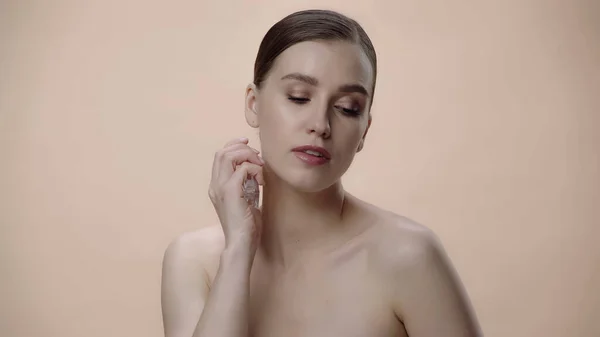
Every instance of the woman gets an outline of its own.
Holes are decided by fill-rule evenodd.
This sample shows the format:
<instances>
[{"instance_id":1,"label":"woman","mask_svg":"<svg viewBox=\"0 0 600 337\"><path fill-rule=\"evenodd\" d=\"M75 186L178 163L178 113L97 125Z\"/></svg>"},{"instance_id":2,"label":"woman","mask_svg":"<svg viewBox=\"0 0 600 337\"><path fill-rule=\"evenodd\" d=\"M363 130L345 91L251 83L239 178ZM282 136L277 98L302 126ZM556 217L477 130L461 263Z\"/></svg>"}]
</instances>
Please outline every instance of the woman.
<instances>
[{"instance_id":1,"label":"woman","mask_svg":"<svg viewBox=\"0 0 600 337\"><path fill-rule=\"evenodd\" d=\"M253 83L246 89L245 116L248 124L259 131L263 156L242 138L229 142L215 154L209 194L221 223L179 237L166 250L163 265L162 301L166 337L317 336L405 336L430 337L477 336L481 334L469 301L442 247L431 231L412 221L364 202L344 190L339 180L363 146L372 120L370 109L373 99L377 69L376 54L368 36L354 20L333 11L311 10L291 14L274 25L266 34L258 50ZM242 187L246 179L255 179L263 188L262 208L258 209L244 199Z\"/></svg>"}]
</instances>

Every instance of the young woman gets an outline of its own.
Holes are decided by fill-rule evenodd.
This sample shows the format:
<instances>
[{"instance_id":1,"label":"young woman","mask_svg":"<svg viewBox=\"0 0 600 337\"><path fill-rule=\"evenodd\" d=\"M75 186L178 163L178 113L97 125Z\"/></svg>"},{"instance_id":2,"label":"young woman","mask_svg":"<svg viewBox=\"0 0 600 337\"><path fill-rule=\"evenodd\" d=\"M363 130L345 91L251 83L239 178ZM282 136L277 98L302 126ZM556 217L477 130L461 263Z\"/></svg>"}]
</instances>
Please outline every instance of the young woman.
<instances>
[{"instance_id":1,"label":"young woman","mask_svg":"<svg viewBox=\"0 0 600 337\"><path fill-rule=\"evenodd\" d=\"M258 51L253 82L246 90L245 115L248 125L259 130L262 154L249 146L247 138L234 139L215 153L209 194L221 223L177 238L166 250L163 263L162 300L165 337L279 337L308 336L431 337L480 336L481 332L465 291L440 243L430 230L410 220L360 200L343 189L340 179L363 146L372 120L370 109L374 95L377 69L376 54L369 37L357 22L334 11L308 10L291 14L274 25L266 34ZM255 179L263 188L262 206L258 209L245 200L242 187L246 179Z\"/></svg>"}]
</instances>

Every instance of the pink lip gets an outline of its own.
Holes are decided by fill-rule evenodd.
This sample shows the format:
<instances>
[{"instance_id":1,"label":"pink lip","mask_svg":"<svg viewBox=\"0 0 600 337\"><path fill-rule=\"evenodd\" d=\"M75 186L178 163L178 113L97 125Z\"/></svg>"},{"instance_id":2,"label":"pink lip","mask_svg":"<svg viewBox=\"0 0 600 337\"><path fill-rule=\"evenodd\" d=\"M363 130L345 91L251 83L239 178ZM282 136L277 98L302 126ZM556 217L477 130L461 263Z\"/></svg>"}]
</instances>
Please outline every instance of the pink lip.
<instances>
[{"instance_id":1,"label":"pink lip","mask_svg":"<svg viewBox=\"0 0 600 337\"><path fill-rule=\"evenodd\" d=\"M317 152L321 154L324 158L329 160L331 157L330 153L324 148L316 146L308 145L304 145L306 146L300 146L293 149L291 150L294 152L301 152L303 153L308 150Z\"/></svg>"},{"instance_id":2,"label":"pink lip","mask_svg":"<svg viewBox=\"0 0 600 337\"><path fill-rule=\"evenodd\" d=\"M308 146L303 146L297 147L292 150L296 156L298 158L307 164L312 165L322 165L326 163L330 160L331 156L327 150L321 147L306 145ZM317 156L306 153L307 150L315 151L321 154L321 156Z\"/></svg>"}]
</instances>

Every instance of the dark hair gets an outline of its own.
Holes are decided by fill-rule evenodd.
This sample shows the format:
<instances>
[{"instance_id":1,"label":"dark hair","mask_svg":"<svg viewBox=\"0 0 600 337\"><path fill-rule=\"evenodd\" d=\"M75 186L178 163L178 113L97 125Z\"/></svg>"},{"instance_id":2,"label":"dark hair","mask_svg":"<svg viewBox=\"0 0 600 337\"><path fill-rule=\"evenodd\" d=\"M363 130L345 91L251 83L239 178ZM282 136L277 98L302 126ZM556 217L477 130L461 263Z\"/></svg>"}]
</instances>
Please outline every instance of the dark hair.
<instances>
[{"instance_id":1,"label":"dark hair","mask_svg":"<svg viewBox=\"0 0 600 337\"><path fill-rule=\"evenodd\" d=\"M369 37L358 22L340 13L330 10L321 10L313 9L295 12L285 17L273 25L265 35L260 45L254 67L254 84L259 88L271 69L276 58L286 49L297 43L315 40L339 40L359 44L367 56L373 69L373 81L370 95L374 95L377 71L377 60L375 50Z\"/></svg>"}]
</instances>

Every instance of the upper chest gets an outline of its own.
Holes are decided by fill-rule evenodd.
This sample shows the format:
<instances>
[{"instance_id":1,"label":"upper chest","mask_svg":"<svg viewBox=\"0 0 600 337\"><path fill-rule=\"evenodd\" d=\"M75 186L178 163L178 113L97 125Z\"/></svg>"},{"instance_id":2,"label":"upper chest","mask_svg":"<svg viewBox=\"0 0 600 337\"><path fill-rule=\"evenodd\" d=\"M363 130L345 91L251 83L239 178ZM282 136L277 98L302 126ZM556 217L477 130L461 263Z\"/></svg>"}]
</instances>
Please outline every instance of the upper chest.
<instances>
[{"instance_id":1,"label":"upper chest","mask_svg":"<svg viewBox=\"0 0 600 337\"><path fill-rule=\"evenodd\" d=\"M393 312L390 300L390 290L371 262L368 251L360 250L346 256L327 259L317 264L308 263L300 264L284 272L276 272L259 263L253 267L250 282L250 327L252 337L275 336L309 336L313 337L324 336L402 336L403 329Z\"/></svg>"}]
</instances>

